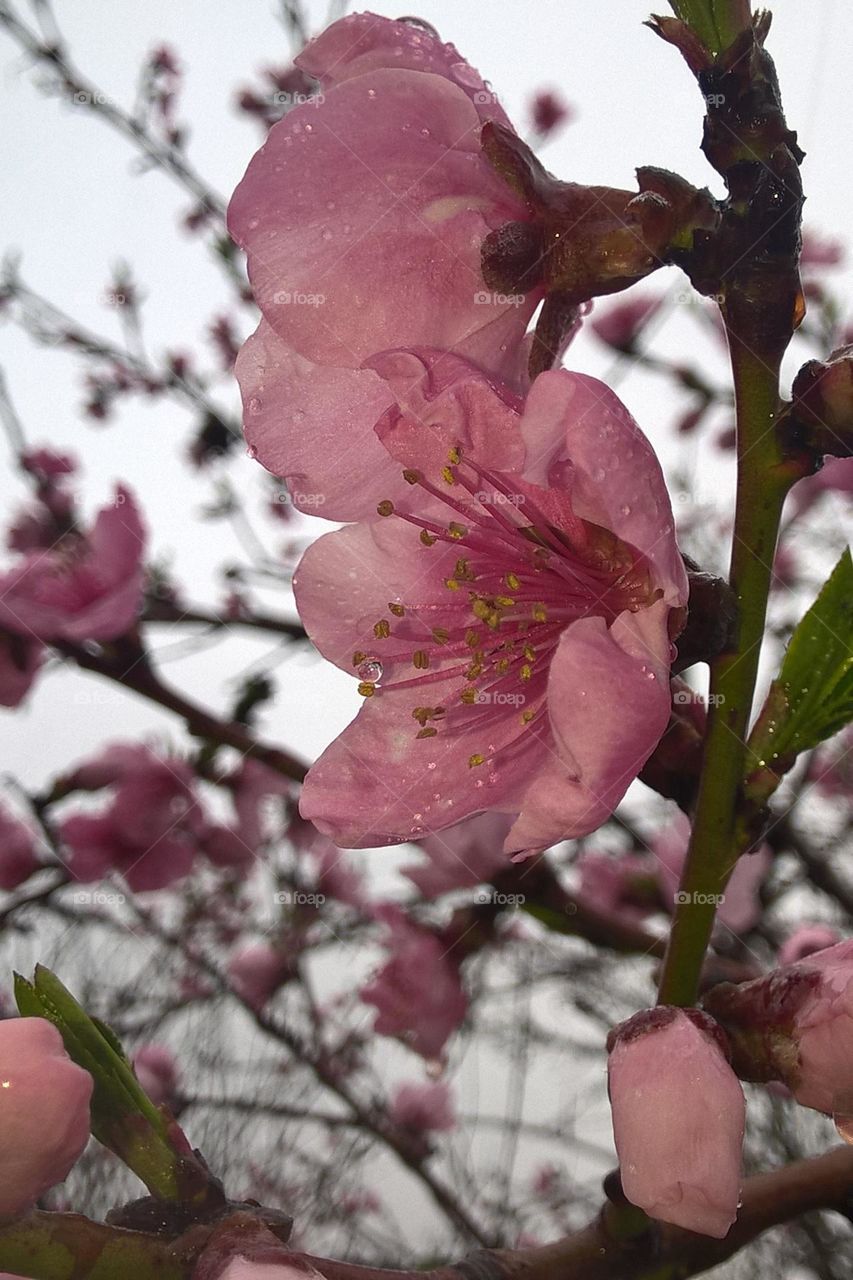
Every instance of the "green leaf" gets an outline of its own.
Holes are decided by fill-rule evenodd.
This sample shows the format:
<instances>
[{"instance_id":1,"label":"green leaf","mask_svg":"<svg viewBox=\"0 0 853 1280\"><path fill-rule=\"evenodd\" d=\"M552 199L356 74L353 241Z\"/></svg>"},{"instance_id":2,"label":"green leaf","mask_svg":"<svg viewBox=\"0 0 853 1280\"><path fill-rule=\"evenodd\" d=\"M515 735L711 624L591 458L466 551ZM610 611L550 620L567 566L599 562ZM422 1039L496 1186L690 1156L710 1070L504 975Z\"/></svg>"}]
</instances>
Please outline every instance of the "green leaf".
<instances>
[{"instance_id":1,"label":"green leaf","mask_svg":"<svg viewBox=\"0 0 853 1280\"><path fill-rule=\"evenodd\" d=\"M741 30L750 24L750 6L747 0L670 0L670 6L676 16L690 27L710 52L715 55L729 47Z\"/></svg>"},{"instance_id":2,"label":"green leaf","mask_svg":"<svg viewBox=\"0 0 853 1280\"><path fill-rule=\"evenodd\" d=\"M52 971L37 965L32 983L15 973L15 994L21 1016L41 1016L52 1022L61 1033L69 1057L93 1076L94 1086L91 1103L92 1135L116 1154L137 1174L156 1198L171 1200L191 1199L206 1193L208 1178L189 1150L176 1150L175 1141L180 1132L172 1120L153 1103L141 1087L115 1034L102 1023L89 1016Z\"/></svg>"},{"instance_id":3,"label":"green leaf","mask_svg":"<svg viewBox=\"0 0 853 1280\"><path fill-rule=\"evenodd\" d=\"M767 770L777 778L791 767L797 755L816 746L853 721L853 562L849 548L844 553L814 603L794 631L777 678L772 684L766 703L749 739L750 766L755 775L750 791L768 792L767 782L761 783L758 775Z\"/></svg>"}]
</instances>

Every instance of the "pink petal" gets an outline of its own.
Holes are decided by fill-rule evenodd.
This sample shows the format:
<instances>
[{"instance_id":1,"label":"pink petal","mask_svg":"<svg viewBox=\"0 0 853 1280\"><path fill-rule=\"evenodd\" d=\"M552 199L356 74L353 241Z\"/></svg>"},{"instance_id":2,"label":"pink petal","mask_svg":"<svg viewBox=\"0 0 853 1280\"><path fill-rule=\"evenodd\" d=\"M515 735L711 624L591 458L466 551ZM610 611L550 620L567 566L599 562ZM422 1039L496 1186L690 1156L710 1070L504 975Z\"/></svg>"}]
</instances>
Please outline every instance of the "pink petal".
<instances>
[{"instance_id":1,"label":"pink petal","mask_svg":"<svg viewBox=\"0 0 853 1280\"><path fill-rule=\"evenodd\" d=\"M545 766L525 794L520 814L507 839L506 850L512 853L533 853L563 839L578 837L593 831L612 813L660 739L668 724L670 703L668 676L669 644L666 629L668 606L661 601L637 614L621 614L609 630L601 617L587 617L570 625L562 635L551 665L548 686L548 708L555 744Z\"/></svg>"},{"instance_id":2,"label":"pink petal","mask_svg":"<svg viewBox=\"0 0 853 1280\"><path fill-rule=\"evenodd\" d=\"M488 91L480 74L464 60L453 45L443 43L415 24L392 20L370 13L351 14L333 24L308 44L294 61L300 68L320 81L324 90L356 76L370 74L387 67L440 75L451 80L466 93L483 120L492 119L510 127L508 119L497 101L496 95Z\"/></svg>"},{"instance_id":3,"label":"pink petal","mask_svg":"<svg viewBox=\"0 0 853 1280\"><path fill-rule=\"evenodd\" d=\"M659 463L653 449L621 401L609 388L594 378L561 370L544 372L535 381L528 396L521 426L527 448L526 478L537 485L569 489L575 514L610 530L648 556L665 600L671 605L683 605L687 598L687 577L675 539L671 505Z\"/></svg>"},{"instance_id":4,"label":"pink petal","mask_svg":"<svg viewBox=\"0 0 853 1280\"><path fill-rule=\"evenodd\" d=\"M296 508L311 514L337 520L352 520L375 515L377 502L404 490L400 466L389 457L374 433L374 426L391 402L391 394L374 371L316 365L293 351L264 320L242 348L234 367L243 395L245 436L250 450L270 472L286 480Z\"/></svg>"},{"instance_id":5,"label":"pink petal","mask_svg":"<svg viewBox=\"0 0 853 1280\"><path fill-rule=\"evenodd\" d=\"M506 358L507 331L521 338L538 299L533 293L519 306L483 295L479 248L488 232L526 212L483 157L479 143L480 119L465 93L455 84L436 75L389 69L348 80L328 93L322 106L299 106L273 127L232 198L228 218L233 237L247 250L253 291L267 320L301 355L321 363L355 367L375 352L396 347L423 346L456 350L488 368L499 368ZM509 327L493 331L492 324L503 317ZM323 173L323 191L318 193L317 176Z\"/></svg>"}]
</instances>

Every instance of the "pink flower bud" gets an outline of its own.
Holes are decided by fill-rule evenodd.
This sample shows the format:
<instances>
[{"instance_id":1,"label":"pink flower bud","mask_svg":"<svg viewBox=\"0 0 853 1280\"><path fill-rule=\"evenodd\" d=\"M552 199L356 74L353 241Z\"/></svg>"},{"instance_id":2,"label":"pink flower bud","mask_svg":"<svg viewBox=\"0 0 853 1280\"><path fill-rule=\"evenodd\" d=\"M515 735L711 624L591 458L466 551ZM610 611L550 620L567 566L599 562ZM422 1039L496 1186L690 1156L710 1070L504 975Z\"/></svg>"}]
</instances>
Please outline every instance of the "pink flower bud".
<instances>
[{"instance_id":1,"label":"pink flower bud","mask_svg":"<svg viewBox=\"0 0 853 1280\"><path fill-rule=\"evenodd\" d=\"M259 1011L292 972L290 961L282 952L266 944L261 943L247 946L233 955L228 964L228 975L235 992L251 1007Z\"/></svg>"},{"instance_id":2,"label":"pink flower bud","mask_svg":"<svg viewBox=\"0 0 853 1280\"><path fill-rule=\"evenodd\" d=\"M177 1064L171 1051L161 1045L150 1044L141 1047L134 1055L133 1062L134 1070L141 1086L152 1100L158 1105L170 1102L177 1086L178 1074Z\"/></svg>"},{"instance_id":3,"label":"pink flower bud","mask_svg":"<svg viewBox=\"0 0 853 1280\"><path fill-rule=\"evenodd\" d=\"M452 1130L457 1125L450 1087L441 1081L430 1084L404 1083L396 1087L389 1111L391 1120L402 1127L422 1133L430 1131L436 1132Z\"/></svg>"},{"instance_id":4,"label":"pink flower bud","mask_svg":"<svg viewBox=\"0 0 853 1280\"><path fill-rule=\"evenodd\" d=\"M780 948L778 957L780 966L795 964L819 951L833 946L841 941L838 931L830 925L817 923L800 926L793 932Z\"/></svg>"},{"instance_id":5,"label":"pink flower bud","mask_svg":"<svg viewBox=\"0 0 853 1280\"><path fill-rule=\"evenodd\" d=\"M609 1086L614 1134L625 1197L653 1217L715 1238L723 1238L736 1218L741 1182L741 1152L745 1121L745 1102L742 1090L721 1046L722 1037L711 1018L696 1011L662 1007L639 1013L611 1033L609 1044Z\"/></svg>"},{"instance_id":6,"label":"pink flower bud","mask_svg":"<svg viewBox=\"0 0 853 1280\"><path fill-rule=\"evenodd\" d=\"M730 1036L734 1066L741 1078L759 1081L782 1081L800 1104L835 1117L839 1124L849 1125L853 1107L853 938L810 954L800 962L779 968L762 978L735 986L723 983L708 993L704 1003Z\"/></svg>"},{"instance_id":7,"label":"pink flower bud","mask_svg":"<svg viewBox=\"0 0 853 1280\"><path fill-rule=\"evenodd\" d=\"M0 1023L0 1131L4 1137L0 1149L0 1215L14 1215L27 1211L46 1190L64 1180L88 1142L90 1124L89 1101L94 1083L90 1074L72 1062L65 1052L60 1032L42 1017L12 1018Z\"/></svg>"}]
</instances>

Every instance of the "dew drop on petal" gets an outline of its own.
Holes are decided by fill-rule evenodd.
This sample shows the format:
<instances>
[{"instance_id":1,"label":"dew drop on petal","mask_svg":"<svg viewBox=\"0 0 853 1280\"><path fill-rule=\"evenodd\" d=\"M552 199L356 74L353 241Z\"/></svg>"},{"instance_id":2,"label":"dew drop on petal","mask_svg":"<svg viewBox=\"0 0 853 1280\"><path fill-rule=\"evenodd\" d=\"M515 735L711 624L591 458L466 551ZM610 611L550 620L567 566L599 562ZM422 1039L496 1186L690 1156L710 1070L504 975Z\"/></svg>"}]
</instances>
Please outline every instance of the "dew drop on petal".
<instances>
[{"instance_id":1,"label":"dew drop on petal","mask_svg":"<svg viewBox=\"0 0 853 1280\"><path fill-rule=\"evenodd\" d=\"M262 407L262 400L257 396L251 396L248 400L246 406L248 412L254 414L258 413Z\"/></svg>"},{"instance_id":2,"label":"dew drop on petal","mask_svg":"<svg viewBox=\"0 0 853 1280\"><path fill-rule=\"evenodd\" d=\"M476 90L482 89L484 83L482 78L476 70L463 61L450 66L450 75L459 85Z\"/></svg>"},{"instance_id":3,"label":"dew drop on petal","mask_svg":"<svg viewBox=\"0 0 853 1280\"><path fill-rule=\"evenodd\" d=\"M357 667L356 673L360 681L377 684L381 679L383 674L383 667L381 662L377 658L369 657Z\"/></svg>"}]
</instances>

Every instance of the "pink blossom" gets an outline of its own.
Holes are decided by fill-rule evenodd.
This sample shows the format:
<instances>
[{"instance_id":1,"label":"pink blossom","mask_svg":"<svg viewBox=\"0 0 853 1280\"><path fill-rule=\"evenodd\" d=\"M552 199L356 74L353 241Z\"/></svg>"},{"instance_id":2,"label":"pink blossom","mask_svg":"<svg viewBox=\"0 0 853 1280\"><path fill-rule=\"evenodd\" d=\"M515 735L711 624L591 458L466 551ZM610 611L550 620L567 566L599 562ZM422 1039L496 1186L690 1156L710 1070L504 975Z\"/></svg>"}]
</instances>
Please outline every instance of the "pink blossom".
<instances>
[{"instance_id":1,"label":"pink blossom","mask_svg":"<svg viewBox=\"0 0 853 1280\"><path fill-rule=\"evenodd\" d=\"M25 882L39 866L34 835L32 831L4 807L0 804L0 890L12 890Z\"/></svg>"},{"instance_id":2,"label":"pink blossom","mask_svg":"<svg viewBox=\"0 0 853 1280\"><path fill-rule=\"evenodd\" d=\"M798 1051L798 1062L791 1077L786 1081L800 1104L831 1115L835 1114L846 1119L853 1115L853 939L814 952L800 963L776 972L776 984L806 977L812 981L796 1010L791 1034Z\"/></svg>"},{"instance_id":3,"label":"pink blossom","mask_svg":"<svg viewBox=\"0 0 853 1280\"><path fill-rule=\"evenodd\" d=\"M457 1126L450 1087L446 1083L437 1082L428 1084L406 1083L398 1085L393 1094L389 1114L393 1123L419 1133L449 1131Z\"/></svg>"},{"instance_id":4,"label":"pink blossom","mask_svg":"<svg viewBox=\"0 0 853 1280\"><path fill-rule=\"evenodd\" d=\"M737 1069L744 1079L783 1082L799 1103L849 1123L853 1106L853 938L816 951L799 962L778 968L761 978L737 985L720 984L706 995L704 1005L725 1028L733 1044Z\"/></svg>"},{"instance_id":5,"label":"pink blossom","mask_svg":"<svg viewBox=\"0 0 853 1280\"><path fill-rule=\"evenodd\" d=\"M42 483L55 480L59 477L72 474L77 470L77 461L71 455L59 453L49 447L41 447L25 450L20 454L20 463L23 468Z\"/></svg>"},{"instance_id":6,"label":"pink blossom","mask_svg":"<svg viewBox=\"0 0 853 1280\"><path fill-rule=\"evenodd\" d=\"M87 1144L90 1124L89 1101L93 1086L92 1076L71 1061L65 1051L61 1035L51 1023L41 1018L11 1018L0 1022L0 1128L4 1136L0 1151L0 1216L26 1212L47 1189L64 1180Z\"/></svg>"},{"instance_id":7,"label":"pink blossom","mask_svg":"<svg viewBox=\"0 0 853 1280\"><path fill-rule=\"evenodd\" d=\"M800 267L806 270L830 267L839 265L844 260L845 252L843 244L835 239L822 237L811 229L804 229L802 237L802 245L800 257Z\"/></svg>"},{"instance_id":8,"label":"pink blossom","mask_svg":"<svg viewBox=\"0 0 853 1280\"><path fill-rule=\"evenodd\" d=\"M664 300L660 297L630 294L624 299L605 305L603 309L596 308L590 326L600 340L617 351L628 353L633 351L638 337L644 325L658 310Z\"/></svg>"},{"instance_id":9,"label":"pink blossom","mask_svg":"<svg viewBox=\"0 0 853 1280\"><path fill-rule=\"evenodd\" d=\"M522 298L486 291L481 273L480 250L487 235L508 223L529 218L525 203L495 171L480 146L481 126L492 119L509 128L507 117L478 74L454 48L408 22L359 13L339 20L311 42L295 61L302 70L320 81L323 101L295 107L271 131L230 201L229 225L233 238L247 251L250 280L264 319L237 359L250 450L271 472L288 480L296 506L331 519L357 519L371 512L380 498L400 490L399 473L373 433L375 422L393 400L379 376L364 364L377 353L398 347L427 346L462 354L485 369L511 376L522 367L521 342L542 292L538 287Z\"/></svg>"},{"instance_id":10,"label":"pink blossom","mask_svg":"<svg viewBox=\"0 0 853 1280\"><path fill-rule=\"evenodd\" d=\"M447 1040L464 1019L467 1003L461 984L458 967L448 954L446 945L435 933L413 924L396 908L386 907L377 913L389 926L390 959L360 993L363 1002L374 1005L378 1012L373 1028L378 1034L398 1037L426 1059L438 1059Z\"/></svg>"},{"instance_id":11,"label":"pink blossom","mask_svg":"<svg viewBox=\"0 0 853 1280\"><path fill-rule=\"evenodd\" d=\"M671 638L681 626L688 587L660 467L648 443L620 401L597 380L560 370L538 376L523 407L513 393L457 358L428 353L395 353L375 361L397 396L399 407L380 424L381 441L407 470L407 500L380 504L382 518L326 534L308 549L293 580L300 614L313 641L327 658L358 676L365 702L359 716L313 765L303 789L300 812L338 843L352 848L418 839L484 810L518 814L505 843L507 853L529 853L595 829L608 817L659 741L669 721Z\"/></svg>"},{"instance_id":12,"label":"pink blossom","mask_svg":"<svg viewBox=\"0 0 853 1280\"><path fill-rule=\"evenodd\" d=\"M27 695L44 660L44 648L40 643L27 637L0 630L0 706L13 708L18 706Z\"/></svg>"},{"instance_id":13,"label":"pink blossom","mask_svg":"<svg viewBox=\"0 0 853 1280\"><path fill-rule=\"evenodd\" d=\"M78 812L65 817L58 828L67 852L69 870L76 880L91 882L102 878L112 870L121 871L132 890L141 891L163 888L188 874L194 861L203 824L193 789L194 772L184 761L162 757L143 745L116 744L78 769L68 778L72 785L94 789L115 787L110 805L99 812Z\"/></svg>"},{"instance_id":14,"label":"pink blossom","mask_svg":"<svg viewBox=\"0 0 853 1280\"><path fill-rule=\"evenodd\" d=\"M853 494L853 457L827 457L819 471L797 482L791 491L790 502L794 516L799 516L812 507L817 500L825 494L833 492L844 495Z\"/></svg>"},{"instance_id":15,"label":"pink blossom","mask_svg":"<svg viewBox=\"0 0 853 1280\"><path fill-rule=\"evenodd\" d=\"M134 1071L141 1086L151 1099L158 1105L169 1103L174 1096L178 1080L178 1070L175 1058L171 1051L162 1045L150 1044L139 1048L133 1056Z\"/></svg>"},{"instance_id":16,"label":"pink blossom","mask_svg":"<svg viewBox=\"0 0 853 1280\"><path fill-rule=\"evenodd\" d=\"M598 910L619 915L626 919L641 922L660 908L657 874L654 862L646 856L630 854L612 855L589 852L582 855L576 864L580 877L578 897Z\"/></svg>"},{"instance_id":17,"label":"pink blossom","mask_svg":"<svg viewBox=\"0 0 853 1280\"><path fill-rule=\"evenodd\" d=\"M429 861L406 866L401 871L420 891L425 898L434 898L453 890L489 882L490 878L506 866L506 857L503 851L505 839L512 824L512 816L491 812L478 815L439 832L430 833L419 842Z\"/></svg>"},{"instance_id":18,"label":"pink blossom","mask_svg":"<svg viewBox=\"0 0 853 1280\"><path fill-rule=\"evenodd\" d=\"M711 1019L701 1013L662 1007L636 1015L610 1035L608 1070L614 1136L619 1159L622 1185L626 1197L654 1218L716 1238L724 1238L736 1218L741 1182L742 1146L745 1122L745 1102L742 1089L719 1044Z\"/></svg>"},{"instance_id":19,"label":"pink blossom","mask_svg":"<svg viewBox=\"0 0 853 1280\"><path fill-rule=\"evenodd\" d=\"M772 850L764 843L756 852L745 855L740 858L725 888L722 901L717 910L717 920L734 934L742 934L749 931L760 918L761 910L759 891L772 863ZM689 819L679 810L668 826L659 832L652 843L652 850L656 858L661 891L668 909L672 910L687 850L691 829Z\"/></svg>"},{"instance_id":20,"label":"pink blossom","mask_svg":"<svg viewBox=\"0 0 853 1280\"><path fill-rule=\"evenodd\" d=\"M239 996L253 1009L260 1010L292 973L291 959L283 951L264 943L247 945L230 957L227 969L230 983Z\"/></svg>"},{"instance_id":21,"label":"pink blossom","mask_svg":"<svg viewBox=\"0 0 853 1280\"><path fill-rule=\"evenodd\" d=\"M558 126L571 120L574 114L572 107L568 104L558 91L544 89L538 91L533 97L530 108L530 113L534 131L543 138L554 131Z\"/></svg>"},{"instance_id":22,"label":"pink blossom","mask_svg":"<svg viewBox=\"0 0 853 1280\"><path fill-rule=\"evenodd\" d=\"M778 960L780 967L797 963L819 951L833 946L841 941L838 931L830 925L818 923L799 926L787 939L778 952Z\"/></svg>"},{"instance_id":23,"label":"pink blossom","mask_svg":"<svg viewBox=\"0 0 853 1280\"><path fill-rule=\"evenodd\" d=\"M141 561L145 542L145 530L130 491L119 485L114 502L101 510L89 534L70 533L51 549L31 551L0 578L0 625L4 630L44 641L112 640L128 631L138 616L141 602L143 574Z\"/></svg>"},{"instance_id":24,"label":"pink blossom","mask_svg":"<svg viewBox=\"0 0 853 1280\"><path fill-rule=\"evenodd\" d=\"M289 789L289 782L283 776L257 760L245 758L235 772L223 781L231 793L235 816L230 824L207 824L199 835L206 856L217 866L240 868L250 866L259 853L262 845L269 835L268 824L265 820L264 808L269 798L285 796Z\"/></svg>"}]
</instances>

